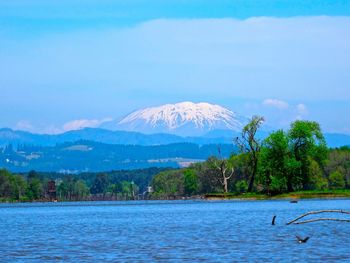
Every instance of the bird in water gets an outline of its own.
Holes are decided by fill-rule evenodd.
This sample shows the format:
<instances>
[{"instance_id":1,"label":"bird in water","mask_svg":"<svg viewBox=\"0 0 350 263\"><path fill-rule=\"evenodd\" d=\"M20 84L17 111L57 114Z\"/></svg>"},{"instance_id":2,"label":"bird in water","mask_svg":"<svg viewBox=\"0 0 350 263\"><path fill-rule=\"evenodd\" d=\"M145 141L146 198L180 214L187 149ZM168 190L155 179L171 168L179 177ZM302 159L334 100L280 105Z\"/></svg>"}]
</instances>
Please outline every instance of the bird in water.
<instances>
[{"instance_id":1,"label":"bird in water","mask_svg":"<svg viewBox=\"0 0 350 263\"><path fill-rule=\"evenodd\" d=\"M300 243L306 243L309 239L309 237L306 237L303 239L298 236L296 236L298 243L302 244Z\"/></svg>"}]
</instances>

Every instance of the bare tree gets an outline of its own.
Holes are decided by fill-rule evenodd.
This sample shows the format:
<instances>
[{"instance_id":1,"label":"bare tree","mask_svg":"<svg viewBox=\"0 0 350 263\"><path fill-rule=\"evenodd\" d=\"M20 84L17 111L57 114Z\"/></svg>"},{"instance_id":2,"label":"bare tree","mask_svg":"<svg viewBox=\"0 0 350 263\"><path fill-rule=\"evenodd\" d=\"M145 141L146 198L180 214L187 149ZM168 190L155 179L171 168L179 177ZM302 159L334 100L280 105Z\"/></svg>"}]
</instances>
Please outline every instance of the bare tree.
<instances>
[{"instance_id":1,"label":"bare tree","mask_svg":"<svg viewBox=\"0 0 350 263\"><path fill-rule=\"evenodd\" d=\"M229 167L228 162L227 160L221 157L221 150L219 146L218 150L219 154L219 158L212 158L211 161L216 169L218 170L220 175L218 178L219 181L223 187L224 192L227 193L228 191L228 181L230 180L234 173L234 169L233 167Z\"/></svg>"},{"instance_id":2,"label":"bare tree","mask_svg":"<svg viewBox=\"0 0 350 263\"><path fill-rule=\"evenodd\" d=\"M245 153L249 155L249 164L251 172L248 187L248 192L251 192L253 189L255 178L257 173L258 163L258 157L261 147L261 141L256 138L256 134L258 130L264 122L264 117L258 116L253 116L249 123L243 128L241 138L237 137L235 140L236 145L240 148L241 153Z\"/></svg>"}]
</instances>

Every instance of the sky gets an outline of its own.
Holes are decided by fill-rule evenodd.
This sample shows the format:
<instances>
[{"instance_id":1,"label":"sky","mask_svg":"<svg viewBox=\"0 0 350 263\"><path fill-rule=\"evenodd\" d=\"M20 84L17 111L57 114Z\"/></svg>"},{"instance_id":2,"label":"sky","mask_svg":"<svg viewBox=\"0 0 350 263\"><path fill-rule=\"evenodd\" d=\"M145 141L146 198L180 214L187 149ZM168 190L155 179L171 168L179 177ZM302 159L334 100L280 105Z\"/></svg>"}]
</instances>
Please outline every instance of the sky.
<instances>
[{"instance_id":1,"label":"sky","mask_svg":"<svg viewBox=\"0 0 350 263\"><path fill-rule=\"evenodd\" d=\"M303 119L318 121L325 132L350 133L350 1L290 0L269 1L245 0L214 1L210 0L132 0L88 0L84 1L60 0L0 0L0 126L40 133L58 133L83 127L97 127L105 121L117 120L132 111L140 108L184 101L207 102L222 105L244 116L261 115L266 117L266 126L272 129L285 128L294 120Z\"/></svg>"}]
</instances>

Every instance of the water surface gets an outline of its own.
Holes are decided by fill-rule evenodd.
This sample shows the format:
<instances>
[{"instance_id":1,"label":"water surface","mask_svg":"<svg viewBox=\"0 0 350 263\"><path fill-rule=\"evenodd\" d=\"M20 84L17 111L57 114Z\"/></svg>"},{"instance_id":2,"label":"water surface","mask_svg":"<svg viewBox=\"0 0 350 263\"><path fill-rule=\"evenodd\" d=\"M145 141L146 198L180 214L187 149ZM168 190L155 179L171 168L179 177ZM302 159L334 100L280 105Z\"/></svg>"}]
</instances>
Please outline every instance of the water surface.
<instances>
[{"instance_id":1,"label":"water surface","mask_svg":"<svg viewBox=\"0 0 350 263\"><path fill-rule=\"evenodd\" d=\"M317 261L342 262L350 261L350 223L336 222L320 222L301 225L285 226L286 222L305 212L312 210L331 209L350 210L350 200L303 200L296 204L292 204L287 201L151 201L105 202L44 203L24 204L0 204L0 262L34 262L51 261L60 262L145 262L235 262L240 261L267 262L290 262L298 260L309 262ZM295 235L310 236L309 242L300 245L296 242ZM276 226L271 226L272 215L277 215ZM350 216L338 214L333 216L345 218Z\"/></svg>"}]
</instances>

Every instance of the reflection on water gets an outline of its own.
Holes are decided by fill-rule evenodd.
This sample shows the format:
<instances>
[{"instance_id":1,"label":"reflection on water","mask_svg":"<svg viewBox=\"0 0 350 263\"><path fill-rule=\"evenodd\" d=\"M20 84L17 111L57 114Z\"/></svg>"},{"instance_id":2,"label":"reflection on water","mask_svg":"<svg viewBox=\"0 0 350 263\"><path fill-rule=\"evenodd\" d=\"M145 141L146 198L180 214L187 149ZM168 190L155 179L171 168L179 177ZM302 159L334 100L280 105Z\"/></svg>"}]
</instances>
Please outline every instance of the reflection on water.
<instances>
[{"instance_id":1,"label":"reflection on water","mask_svg":"<svg viewBox=\"0 0 350 263\"><path fill-rule=\"evenodd\" d=\"M204 262L262 261L275 262L301 260L306 261L350 261L350 223L338 222L320 222L301 225L285 226L286 222L303 213L311 210L332 209L350 210L350 200L305 200L293 205L287 201L214 201L163 201L104 202L47 203L33 204L0 204L0 248L1 262L23 261L28 262L44 261L85 262L95 261L114 262L166 261L177 262ZM297 244L295 235L312 237L306 244ZM272 215L277 215L275 226L271 226Z\"/></svg>"}]
</instances>

